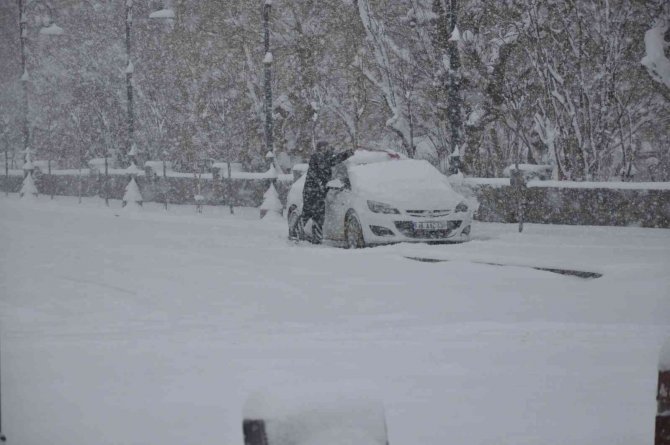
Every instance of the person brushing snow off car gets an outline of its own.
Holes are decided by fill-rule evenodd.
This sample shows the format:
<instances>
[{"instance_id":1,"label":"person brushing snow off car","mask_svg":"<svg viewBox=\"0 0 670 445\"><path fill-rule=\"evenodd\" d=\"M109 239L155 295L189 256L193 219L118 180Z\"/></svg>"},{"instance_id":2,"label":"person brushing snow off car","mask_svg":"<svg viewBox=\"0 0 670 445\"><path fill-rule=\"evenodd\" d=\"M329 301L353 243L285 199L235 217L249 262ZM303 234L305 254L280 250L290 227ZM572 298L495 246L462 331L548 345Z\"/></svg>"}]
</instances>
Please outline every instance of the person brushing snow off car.
<instances>
[{"instance_id":1,"label":"person brushing snow off car","mask_svg":"<svg viewBox=\"0 0 670 445\"><path fill-rule=\"evenodd\" d=\"M322 238L322 230L325 217L325 200L327 192L327 184L331 178L331 169L338 164L346 160L354 154L354 150L347 150L337 153L334 150L326 141L318 141L315 152L310 158L303 191L303 211L300 219L301 231L311 218L313 223L312 230L313 237L312 241L317 244L321 242Z\"/></svg>"}]
</instances>

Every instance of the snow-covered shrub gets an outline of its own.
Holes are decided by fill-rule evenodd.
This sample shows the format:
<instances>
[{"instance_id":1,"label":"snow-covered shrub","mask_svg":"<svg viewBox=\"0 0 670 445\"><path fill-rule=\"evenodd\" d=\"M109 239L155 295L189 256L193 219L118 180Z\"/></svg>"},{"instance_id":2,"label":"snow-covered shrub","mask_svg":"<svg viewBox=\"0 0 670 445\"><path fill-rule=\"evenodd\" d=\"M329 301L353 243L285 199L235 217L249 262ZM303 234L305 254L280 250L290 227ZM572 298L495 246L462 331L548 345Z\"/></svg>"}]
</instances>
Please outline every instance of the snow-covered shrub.
<instances>
[{"instance_id":1,"label":"snow-covered shrub","mask_svg":"<svg viewBox=\"0 0 670 445\"><path fill-rule=\"evenodd\" d=\"M126 187L122 202L123 207L127 209L135 208L136 209L141 208L143 201L141 193L134 176L131 176L131 179Z\"/></svg>"},{"instance_id":2,"label":"snow-covered shrub","mask_svg":"<svg viewBox=\"0 0 670 445\"><path fill-rule=\"evenodd\" d=\"M28 173L24 179L20 192L20 198L29 197L38 197L38 190L36 186L34 181L32 172L28 172Z\"/></svg>"},{"instance_id":3,"label":"snow-covered shrub","mask_svg":"<svg viewBox=\"0 0 670 445\"><path fill-rule=\"evenodd\" d=\"M283 210L283 206L279 198L279 195L273 183L271 183L270 186L264 194L263 201L260 207L260 217L263 218L269 213L276 215L282 215Z\"/></svg>"}]
</instances>

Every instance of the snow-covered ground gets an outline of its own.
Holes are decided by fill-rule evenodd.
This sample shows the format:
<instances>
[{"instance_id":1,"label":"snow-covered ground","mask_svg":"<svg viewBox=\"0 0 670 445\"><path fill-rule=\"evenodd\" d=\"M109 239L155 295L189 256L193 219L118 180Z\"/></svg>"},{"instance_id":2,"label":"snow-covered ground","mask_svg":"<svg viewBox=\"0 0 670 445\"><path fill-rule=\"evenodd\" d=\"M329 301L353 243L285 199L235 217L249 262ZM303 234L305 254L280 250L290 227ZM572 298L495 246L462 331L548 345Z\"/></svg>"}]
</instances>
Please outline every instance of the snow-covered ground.
<instances>
[{"instance_id":1,"label":"snow-covered ground","mask_svg":"<svg viewBox=\"0 0 670 445\"><path fill-rule=\"evenodd\" d=\"M36 203L11 197L0 196L0 333L3 431L12 444L90 445L143 444L242 445L242 410L250 394L276 393L301 398L313 392L343 393L381 400L386 406L390 444L639 445L652 443L657 369L661 346L670 334L670 230L652 229L527 225L520 235L513 224L475 224L473 242L448 246L400 245L355 251L288 243L283 220L258 221L258 209L237 209L233 217L226 208L207 208L198 216L193 206L163 208L150 202L141 212L122 212L118 201L108 210L103 201L40 197ZM600 272L604 277L589 280L530 269L532 265ZM416 262L407 256L451 260L437 263ZM505 268L481 263L513 264Z\"/></svg>"}]
</instances>

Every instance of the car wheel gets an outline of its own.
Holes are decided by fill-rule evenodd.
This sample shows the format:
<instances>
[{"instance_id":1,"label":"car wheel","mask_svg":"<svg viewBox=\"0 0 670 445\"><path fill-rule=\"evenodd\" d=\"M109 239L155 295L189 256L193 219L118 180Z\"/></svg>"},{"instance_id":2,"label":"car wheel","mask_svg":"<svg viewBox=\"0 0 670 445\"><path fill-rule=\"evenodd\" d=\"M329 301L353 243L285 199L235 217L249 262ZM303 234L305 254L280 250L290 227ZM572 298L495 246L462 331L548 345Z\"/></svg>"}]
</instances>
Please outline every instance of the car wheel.
<instances>
[{"instance_id":1,"label":"car wheel","mask_svg":"<svg viewBox=\"0 0 670 445\"><path fill-rule=\"evenodd\" d=\"M361 224L355 214L352 213L347 216L345 223L345 239L346 237L347 248L361 248L365 247L365 242L364 238Z\"/></svg>"},{"instance_id":2,"label":"car wheel","mask_svg":"<svg viewBox=\"0 0 670 445\"><path fill-rule=\"evenodd\" d=\"M300 227L300 215L296 209L291 209L289 213L287 220L288 220L288 235L289 239L296 240L302 239Z\"/></svg>"}]
</instances>

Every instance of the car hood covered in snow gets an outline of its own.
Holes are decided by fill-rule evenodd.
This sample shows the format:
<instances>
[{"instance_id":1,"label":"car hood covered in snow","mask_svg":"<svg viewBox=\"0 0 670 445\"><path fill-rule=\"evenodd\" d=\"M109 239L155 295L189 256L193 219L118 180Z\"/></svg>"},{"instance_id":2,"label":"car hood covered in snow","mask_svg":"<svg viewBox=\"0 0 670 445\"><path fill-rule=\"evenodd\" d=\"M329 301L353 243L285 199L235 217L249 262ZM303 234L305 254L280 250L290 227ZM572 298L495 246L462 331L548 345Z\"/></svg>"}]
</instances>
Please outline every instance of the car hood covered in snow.
<instances>
[{"instance_id":1,"label":"car hood covered in snow","mask_svg":"<svg viewBox=\"0 0 670 445\"><path fill-rule=\"evenodd\" d=\"M351 166L349 172L353 189L363 194L365 198L384 202L405 209L429 210L448 209L455 207L464 198L452 189L448 182L447 178L425 160L399 160Z\"/></svg>"}]
</instances>

